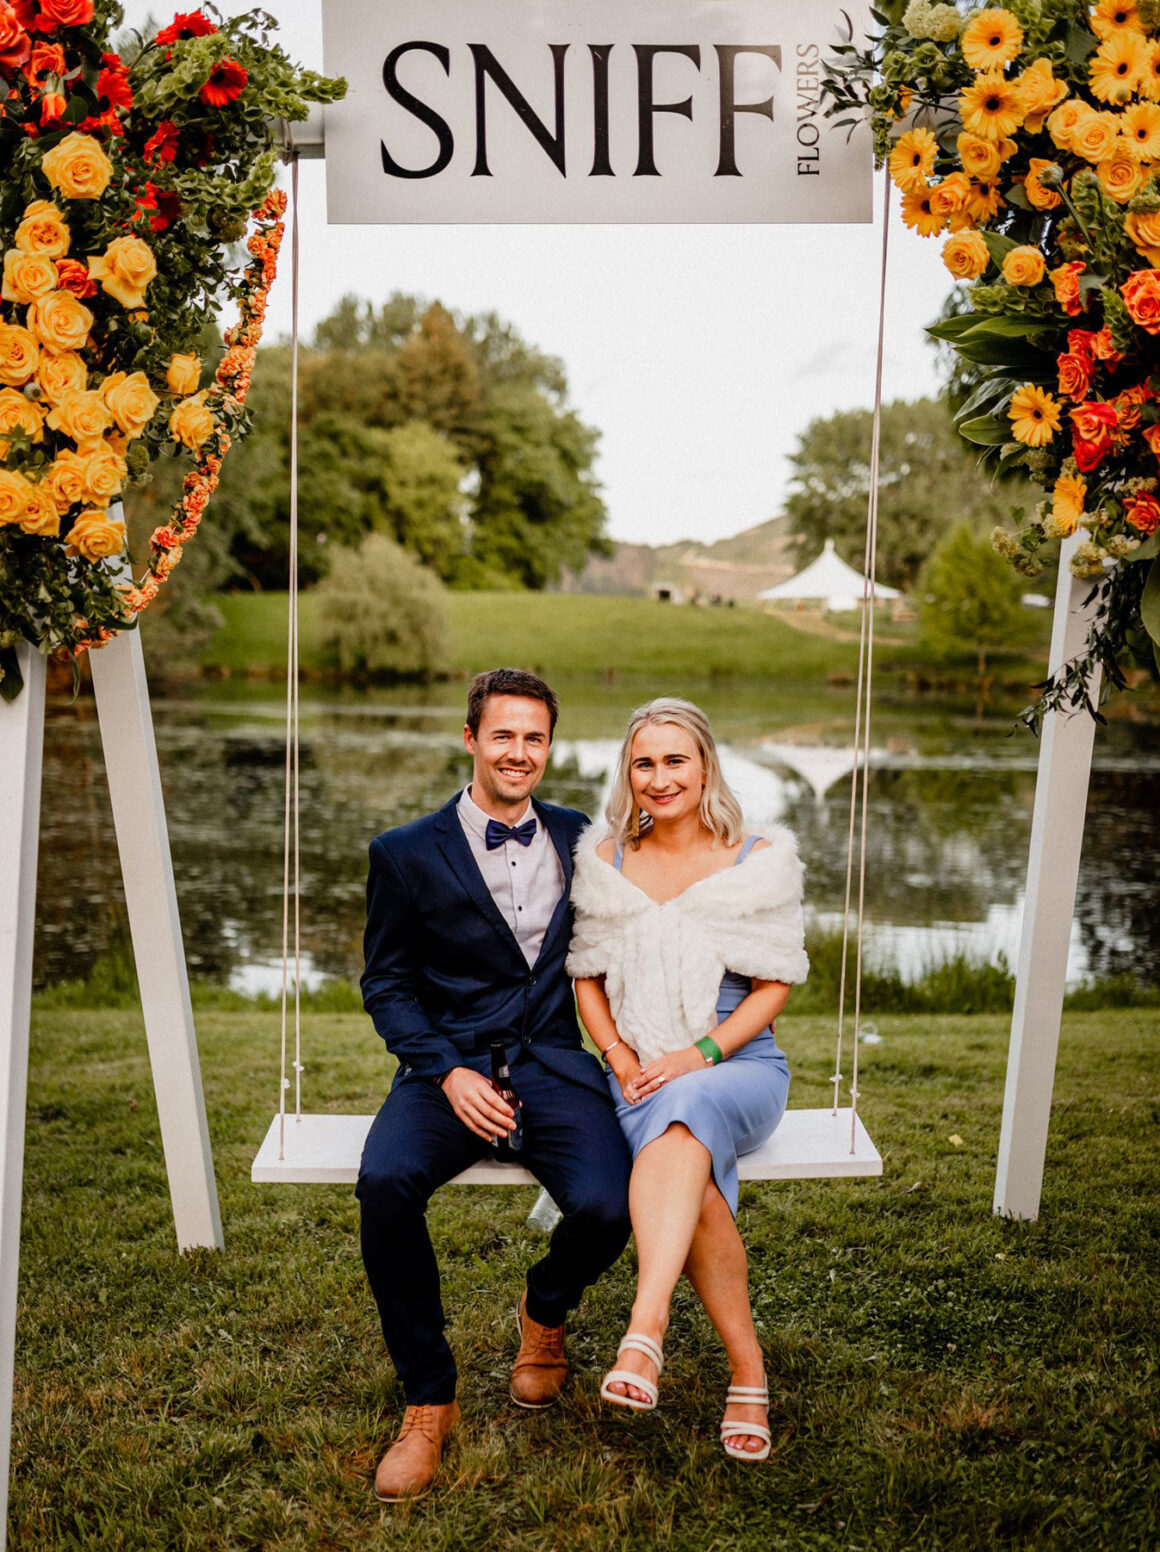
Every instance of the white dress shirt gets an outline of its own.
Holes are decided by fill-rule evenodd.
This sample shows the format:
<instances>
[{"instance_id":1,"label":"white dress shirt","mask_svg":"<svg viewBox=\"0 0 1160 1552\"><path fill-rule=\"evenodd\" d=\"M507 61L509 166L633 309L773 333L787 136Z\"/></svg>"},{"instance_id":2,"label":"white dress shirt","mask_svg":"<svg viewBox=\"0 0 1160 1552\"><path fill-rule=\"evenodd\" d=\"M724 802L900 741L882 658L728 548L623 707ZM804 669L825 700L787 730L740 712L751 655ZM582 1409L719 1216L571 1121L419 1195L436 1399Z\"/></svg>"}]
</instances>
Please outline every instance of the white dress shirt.
<instances>
[{"instance_id":1,"label":"white dress shirt","mask_svg":"<svg viewBox=\"0 0 1160 1552\"><path fill-rule=\"evenodd\" d=\"M489 817L473 802L469 786L463 792L457 806L458 816L473 856L491 896L514 935L529 965L535 964L548 927L564 889L564 872L560 857L547 830L529 802L520 816L510 822L514 828L530 817L535 820L536 831L528 847L512 839L489 851L486 845L486 828Z\"/></svg>"}]
</instances>

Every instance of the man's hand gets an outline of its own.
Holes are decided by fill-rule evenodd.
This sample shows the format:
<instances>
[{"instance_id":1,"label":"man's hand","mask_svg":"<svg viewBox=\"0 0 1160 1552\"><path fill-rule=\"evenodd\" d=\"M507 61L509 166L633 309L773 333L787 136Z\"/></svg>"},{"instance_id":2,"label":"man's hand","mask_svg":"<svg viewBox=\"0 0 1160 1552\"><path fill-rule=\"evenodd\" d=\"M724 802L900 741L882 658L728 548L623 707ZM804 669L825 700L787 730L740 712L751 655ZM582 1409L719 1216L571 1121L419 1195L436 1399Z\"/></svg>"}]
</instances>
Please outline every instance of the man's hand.
<instances>
[{"instance_id":1,"label":"man's hand","mask_svg":"<svg viewBox=\"0 0 1160 1552\"><path fill-rule=\"evenodd\" d=\"M442 1084L442 1090L458 1119L473 1133L489 1143L496 1138L506 1137L515 1127L514 1113L511 1108L495 1091L483 1075L468 1067L462 1066L452 1069Z\"/></svg>"}]
</instances>

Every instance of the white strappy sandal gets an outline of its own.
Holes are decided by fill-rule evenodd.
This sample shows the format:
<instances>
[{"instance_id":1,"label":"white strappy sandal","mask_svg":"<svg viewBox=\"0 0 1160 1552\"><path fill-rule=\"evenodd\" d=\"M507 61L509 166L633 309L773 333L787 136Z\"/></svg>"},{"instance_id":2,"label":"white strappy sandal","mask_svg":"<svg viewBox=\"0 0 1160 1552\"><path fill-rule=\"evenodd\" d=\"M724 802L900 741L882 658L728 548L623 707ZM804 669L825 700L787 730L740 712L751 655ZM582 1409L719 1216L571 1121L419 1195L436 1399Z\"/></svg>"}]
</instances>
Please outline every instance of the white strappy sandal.
<instances>
[{"instance_id":1,"label":"white strappy sandal","mask_svg":"<svg viewBox=\"0 0 1160 1552\"><path fill-rule=\"evenodd\" d=\"M613 1368L605 1377L600 1390L600 1397L612 1404L635 1410L650 1411L656 1408L658 1396L658 1385L640 1375L624 1369ZM658 1381L663 1368L664 1359L661 1346L647 1335L630 1331L618 1345L617 1358L626 1350L639 1352L651 1360L656 1367ZM648 1399L644 1401L610 1391L609 1386L615 1383L623 1384L644 1392Z\"/></svg>"},{"instance_id":2,"label":"white strappy sandal","mask_svg":"<svg viewBox=\"0 0 1160 1552\"><path fill-rule=\"evenodd\" d=\"M720 1430L720 1438L725 1453L732 1459L751 1462L759 1462L768 1458L771 1452L772 1436L769 1427L763 1424L723 1421ZM760 1406L768 1409L769 1397L767 1386L751 1387L734 1385L729 1387L726 1397L726 1405L741 1405ZM730 1446L729 1439L742 1437L756 1437L765 1440L763 1447L756 1452Z\"/></svg>"}]
</instances>

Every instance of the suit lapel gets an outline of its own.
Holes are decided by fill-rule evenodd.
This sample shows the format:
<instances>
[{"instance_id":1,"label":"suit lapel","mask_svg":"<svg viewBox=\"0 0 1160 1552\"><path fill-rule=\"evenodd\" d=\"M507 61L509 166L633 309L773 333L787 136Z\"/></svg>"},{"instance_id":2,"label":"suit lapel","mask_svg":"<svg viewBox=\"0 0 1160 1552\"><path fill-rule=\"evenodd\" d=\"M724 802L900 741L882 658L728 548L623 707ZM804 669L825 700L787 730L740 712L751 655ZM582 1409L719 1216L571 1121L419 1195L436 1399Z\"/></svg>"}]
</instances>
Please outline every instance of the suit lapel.
<instances>
[{"instance_id":1,"label":"suit lapel","mask_svg":"<svg viewBox=\"0 0 1160 1552\"><path fill-rule=\"evenodd\" d=\"M436 814L437 842L444 857L460 884L487 921L509 947L522 960L524 956L508 924L496 905L474 859L456 810L458 797Z\"/></svg>"},{"instance_id":2,"label":"suit lapel","mask_svg":"<svg viewBox=\"0 0 1160 1552\"><path fill-rule=\"evenodd\" d=\"M569 917L569 901L573 870L572 852L567 828L556 813L532 798L533 807L544 825L561 861L564 877L564 888L544 935L537 961L550 949L557 935L562 929Z\"/></svg>"}]
</instances>

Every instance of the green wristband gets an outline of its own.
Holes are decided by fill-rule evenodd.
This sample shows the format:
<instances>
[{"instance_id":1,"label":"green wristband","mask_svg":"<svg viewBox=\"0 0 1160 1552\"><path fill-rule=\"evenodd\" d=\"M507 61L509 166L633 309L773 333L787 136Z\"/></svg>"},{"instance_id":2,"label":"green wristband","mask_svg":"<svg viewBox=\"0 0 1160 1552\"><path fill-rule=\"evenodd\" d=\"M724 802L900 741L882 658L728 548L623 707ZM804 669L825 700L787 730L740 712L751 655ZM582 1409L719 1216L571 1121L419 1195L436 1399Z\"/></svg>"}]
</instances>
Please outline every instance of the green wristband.
<instances>
[{"instance_id":1,"label":"green wristband","mask_svg":"<svg viewBox=\"0 0 1160 1552\"><path fill-rule=\"evenodd\" d=\"M720 1048L712 1038L706 1035L695 1042L695 1046L709 1065L718 1065L723 1059L723 1054Z\"/></svg>"}]
</instances>

